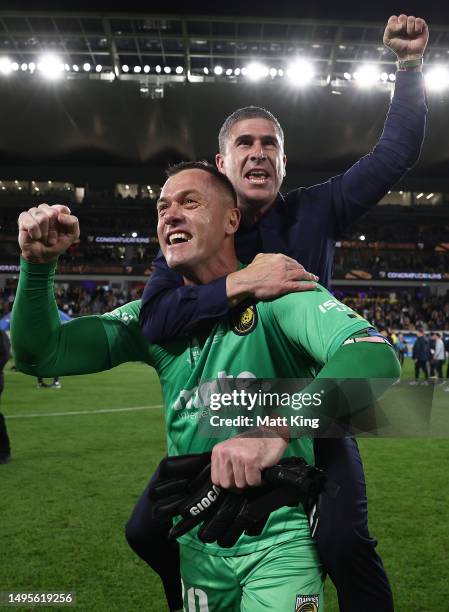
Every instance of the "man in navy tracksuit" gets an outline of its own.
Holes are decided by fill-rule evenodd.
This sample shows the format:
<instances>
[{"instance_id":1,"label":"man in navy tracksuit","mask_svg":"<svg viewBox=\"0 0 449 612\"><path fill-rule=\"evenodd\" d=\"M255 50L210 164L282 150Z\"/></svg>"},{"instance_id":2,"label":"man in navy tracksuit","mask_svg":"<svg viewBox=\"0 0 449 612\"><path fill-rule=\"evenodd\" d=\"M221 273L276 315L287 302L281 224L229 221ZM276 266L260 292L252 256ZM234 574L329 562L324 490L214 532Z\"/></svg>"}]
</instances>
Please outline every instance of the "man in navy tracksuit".
<instances>
[{"instance_id":1,"label":"man in navy tracksuit","mask_svg":"<svg viewBox=\"0 0 449 612\"><path fill-rule=\"evenodd\" d=\"M160 253L155 262L155 270L143 294L141 321L143 333L152 342L166 340L185 333L199 321L226 315L232 307L247 299L263 300L301 289L300 280L307 281L305 287L312 288L314 278L307 270L319 276L321 284L328 286L331 276L335 242L346 228L375 205L418 159L424 134L426 105L421 66L428 35L427 26L422 19L402 15L389 18L383 42L395 52L399 59L395 91L381 138L373 151L361 159L345 173L313 187L294 190L284 197L278 192L285 174L285 161L282 129L277 120L265 109L250 107L235 112L225 121L219 136L220 151L216 159L219 169L227 175L236 190L243 220L236 238L236 249L240 261L249 264L246 268L203 286L183 286L182 277L169 269ZM340 608L343 612L389 612L393 610L392 594L381 560L375 551L376 541L369 536L367 520L367 503L362 462L354 439L315 439L315 461L342 489L334 499L324 495L316 540L321 561L337 589ZM171 611L182 608L177 546L166 541L168 525L152 519L150 503L145 490L127 525L126 535L131 546L162 578ZM216 483L229 482L229 475L247 465L254 467L255 457L239 458L224 467ZM176 243L196 238L180 232L169 246L176 248ZM195 205L190 198L186 205Z\"/></svg>"}]
</instances>

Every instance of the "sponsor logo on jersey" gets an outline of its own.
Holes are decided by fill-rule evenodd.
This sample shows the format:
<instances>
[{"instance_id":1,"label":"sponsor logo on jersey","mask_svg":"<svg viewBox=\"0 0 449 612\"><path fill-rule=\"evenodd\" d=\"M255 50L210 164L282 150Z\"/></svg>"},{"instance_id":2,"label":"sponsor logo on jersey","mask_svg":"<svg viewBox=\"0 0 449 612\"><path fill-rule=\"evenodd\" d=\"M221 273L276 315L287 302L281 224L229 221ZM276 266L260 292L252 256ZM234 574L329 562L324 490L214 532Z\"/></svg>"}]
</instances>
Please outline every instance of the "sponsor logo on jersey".
<instances>
[{"instance_id":1,"label":"sponsor logo on jersey","mask_svg":"<svg viewBox=\"0 0 449 612\"><path fill-rule=\"evenodd\" d=\"M295 605L295 612L319 612L319 595L297 595Z\"/></svg>"},{"instance_id":2,"label":"sponsor logo on jersey","mask_svg":"<svg viewBox=\"0 0 449 612\"><path fill-rule=\"evenodd\" d=\"M318 306L319 310L323 313L326 313L333 309L334 309L339 312L346 312L350 310L350 309L341 303L334 299L330 299L319 305Z\"/></svg>"},{"instance_id":3,"label":"sponsor logo on jersey","mask_svg":"<svg viewBox=\"0 0 449 612\"><path fill-rule=\"evenodd\" d=\"M257 375L249 371L244 371L235 376L229 374L225 371L219 371L216 379L208 380L190 389L183 389L179 392L178 396L173 405L173 409L177 411L185 409L195 409L209 406L211 395L215 393L224 393L231 392L234 387L234 382L229 382L238 379L256 379Z\"/></svg>"},{"instance_id":4,"label":"sponsor logo on jersey","mask_svg":"<svg viewBox=\"0 0 449 612\"><path fill-rule=\"evenodd\" d=\"M257 308L253 305L247 308L242 312L238 312L232 319L231 325L232 327L232 331L236 334L242 336L246 335L252 332L255 328L257 324L258 320Z\"/></svg>"}]
</instances>

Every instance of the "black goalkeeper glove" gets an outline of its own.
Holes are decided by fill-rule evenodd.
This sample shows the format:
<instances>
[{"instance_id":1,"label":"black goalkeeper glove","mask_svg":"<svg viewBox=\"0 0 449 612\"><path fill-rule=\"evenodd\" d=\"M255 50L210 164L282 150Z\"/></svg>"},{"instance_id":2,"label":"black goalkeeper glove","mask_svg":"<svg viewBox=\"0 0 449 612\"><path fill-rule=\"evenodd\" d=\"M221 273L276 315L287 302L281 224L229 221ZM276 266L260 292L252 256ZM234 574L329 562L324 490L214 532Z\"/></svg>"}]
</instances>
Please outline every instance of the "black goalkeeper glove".
<instances>
[{"instance_id":1,"label":"black goalkeeper glove","mask_svg":"<svg viewBox=\"0 0 449 612\"><path fill-rule=\"evenodd\" d=\"M159 477L150 488L150 497L153 501L154 514L158 517L172 518L180 514L182 518L171 530L169 535L170 539L179 537L194 527L204 522L197 536L205 543L217 542L221 547L232 547L243 533L251 536L260 535L271 513L284 506L296 506L302 502L307 512L315 506L319 495L326 485L326 478L321 470L307 464L304 459L297 457L288 458L262 472L264 485L260 487L249 487L238 492L220 488L213 484L210 478L210 452L202 455L189 455L178 457L169 457L160 462Z\"/></svg>"}]
</instances>

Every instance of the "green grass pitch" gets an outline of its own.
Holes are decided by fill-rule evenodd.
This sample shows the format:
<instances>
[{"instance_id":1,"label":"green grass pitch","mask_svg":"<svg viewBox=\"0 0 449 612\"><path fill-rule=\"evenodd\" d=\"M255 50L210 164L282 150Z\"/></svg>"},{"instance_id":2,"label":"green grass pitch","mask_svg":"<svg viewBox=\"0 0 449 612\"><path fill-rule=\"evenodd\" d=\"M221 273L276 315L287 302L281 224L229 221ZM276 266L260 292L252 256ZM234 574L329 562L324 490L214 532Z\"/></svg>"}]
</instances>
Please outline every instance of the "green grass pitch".
<instances>
[{"instance_id":1,"label":"green grass pitch","mask_svg":"<svg viewBox=\"0 0 449 612\"><path fill-rule=\"evenodd\" d=\"M130 364L102 374L61 379L62 389L36 389L36 380L7 368L2 410L8 417L7 423L12 445L13 461L0 467L0 591L76 591L77 611L161 612L166 609L161 587L154 574L128 549L123 530L129 513L165 450L163 415L159 385L154 372L144 364ZM368 488L371 532L375 535L393 587L397 612L442 612L449 609L448 563L449 535L449 487L448 483L449 443L448 439L364 439L359 442L364 461ZM338 611L333 585L327 580L326 611ZM410 373L410 362L405 371Z\"/></svg>"}]
</instances>

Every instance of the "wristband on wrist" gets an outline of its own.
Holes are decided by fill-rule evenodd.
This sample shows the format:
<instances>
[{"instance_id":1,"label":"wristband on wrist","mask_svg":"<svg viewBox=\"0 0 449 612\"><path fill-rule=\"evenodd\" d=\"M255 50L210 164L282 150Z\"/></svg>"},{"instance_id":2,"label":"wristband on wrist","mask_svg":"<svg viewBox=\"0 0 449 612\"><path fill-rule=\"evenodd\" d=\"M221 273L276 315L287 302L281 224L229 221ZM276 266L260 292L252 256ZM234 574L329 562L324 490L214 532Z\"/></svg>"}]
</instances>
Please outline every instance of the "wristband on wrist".
<instances>
[{"instance_id":1,"label":"wristband on wrist","mask_svg":"<svg viewBox=\"0 0 449 612\"><path fill-rule=\"evenodd\" d=\"M399 70L410 70L421 67L423 64L423 57L418 58L409 60L403 60L399 59L396 63L398 71Z\"/></svg>"}]
</instances>

